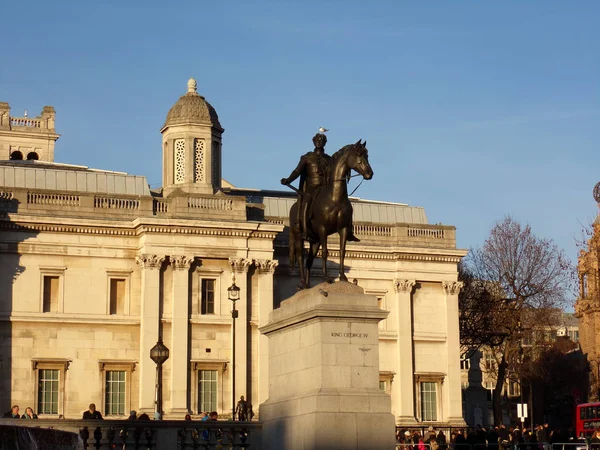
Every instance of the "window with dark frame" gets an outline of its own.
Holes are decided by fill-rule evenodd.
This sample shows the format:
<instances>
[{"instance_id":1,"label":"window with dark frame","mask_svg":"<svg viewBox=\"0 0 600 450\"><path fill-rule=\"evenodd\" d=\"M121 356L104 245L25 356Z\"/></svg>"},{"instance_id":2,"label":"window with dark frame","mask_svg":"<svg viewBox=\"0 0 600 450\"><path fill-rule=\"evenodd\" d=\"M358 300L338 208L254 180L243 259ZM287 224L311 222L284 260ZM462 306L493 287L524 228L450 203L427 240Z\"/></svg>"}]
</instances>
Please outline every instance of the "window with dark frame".
<instances>
[{"instance_id":1,"label":"window with dark frame","mask_svg":"<svg viewBox=\"0 0 600 450\"><path fill-rule=\"evenodd\" d=\"M38 369L38 404L37 406L38 414L58 414L59 386L59 369Z\"/></svg>"},{"instance_id":2,"label":"window with dark frame","mask_svg":"<svg viewBox=\"0 0 600 450\"><path fill-rule=\"evenodd\" d=\"M215 314L215 289L216 279L201 279L201 314L205 315L208 314Z\"/></svg>"}]
</instances>

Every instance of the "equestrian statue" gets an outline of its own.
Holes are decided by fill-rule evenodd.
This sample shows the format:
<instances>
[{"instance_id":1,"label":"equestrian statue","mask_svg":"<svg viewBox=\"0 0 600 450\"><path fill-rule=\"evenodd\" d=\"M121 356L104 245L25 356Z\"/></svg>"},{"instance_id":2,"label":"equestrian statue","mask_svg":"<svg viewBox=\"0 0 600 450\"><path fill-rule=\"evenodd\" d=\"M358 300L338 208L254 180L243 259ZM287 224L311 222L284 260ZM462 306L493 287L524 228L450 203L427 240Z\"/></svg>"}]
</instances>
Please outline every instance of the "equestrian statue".
<instances>
[{"instance_id":1,"label":"equestrian statue","mask_svg":"<svg viewBox=\"0 0 600 450\"><path fill-rule=\"evenodd\" d=\"M360 141L345 146L331 156L327 155L324 148L327 140L323 130L313 137L314 150L302 156L297 166L288 178L281 179L281 183L289 187L298 193L298 199L290 208L289 255L292 268L297 262L300 270L301 289L310 287L310 272L313 262L319 251L322 247L322 272L324 280L331 281L327 273L327 236L338 232L340 238L340 258L339 277L340 281L347 281L344 269L345 250L347 241L358 241L353 232L353 210L348 194L347 185L351 177L351 171L354 170L366 180L370 180L374 175L368 160L367 144ZM309 243L308 255L304 266L304 241ZM298 189L290 184L299 177L300 181Z\"/></svg>"}]
</instances>

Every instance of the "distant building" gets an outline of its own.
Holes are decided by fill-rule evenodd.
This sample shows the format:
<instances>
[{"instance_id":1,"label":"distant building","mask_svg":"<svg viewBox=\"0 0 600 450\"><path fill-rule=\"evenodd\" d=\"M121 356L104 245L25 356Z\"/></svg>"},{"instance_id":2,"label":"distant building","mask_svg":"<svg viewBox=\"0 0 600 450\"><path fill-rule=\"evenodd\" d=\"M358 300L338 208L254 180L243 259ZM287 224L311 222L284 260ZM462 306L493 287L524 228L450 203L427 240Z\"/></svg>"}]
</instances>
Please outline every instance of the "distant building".
<instances>
[{"instance_id":1,"label":"distant building","mask_svg":"<svg viewBox=\"0 0 600 450\"><path fill-rule=\"evenodd\" d=\"M600 224L597 219L593 224L592 235L586 244L586 249L581 251L578 259L579 297L575 305L576 316L579 320L581 347L590 364L590 377L591 399L600 401L600 265L599 261L600 255ZM599 191L597 184L595 192Z\"/></svg>"},{"instance_id":2,"label":"distant building","mask_svg":"<svg viewBox=\"0 0 600 450\"><path fill-rule=\"evenodd\" d=\"M195 80L190 80L187 91L171 108L162 127L162 188L151 191L145 177L54 162L55 111L47 106L38 118L12 117L8 103L0 103L0 256L2 283L0 294L0 404L7 411L12 404L33 405L40 417L79 418L90 402L94 402L106 417L126 417L129 410L151 413L154 409L156 366L148 354L161 337L171 354L164 366L164 409L166 418L183 418L185 414L216 410L222 415L231 411L231 366L236 364L236 396L244 395L257 411L268 395L268 340L258 332L272 310L296 291L299 270L290 268L287 247L288 210L295 200L294 193L237 188L222 180L223 127L215 109L196 90ZM402 204L353 199L355 232L362 242L348 245L346 274L391 313L380 325L380 387L390 394L398 426L425 422L434 426L463 424L460 386L457 264L467 251L456 248L455 227L428 224L424 208ZM242 289L236 328L236 361L232 361L231 310L227 289L233 281ZM338 254L337 240L332 237L330 254L332 275ZM312 149L307 135L306 150Z\"/></svg>"}]
</instances>

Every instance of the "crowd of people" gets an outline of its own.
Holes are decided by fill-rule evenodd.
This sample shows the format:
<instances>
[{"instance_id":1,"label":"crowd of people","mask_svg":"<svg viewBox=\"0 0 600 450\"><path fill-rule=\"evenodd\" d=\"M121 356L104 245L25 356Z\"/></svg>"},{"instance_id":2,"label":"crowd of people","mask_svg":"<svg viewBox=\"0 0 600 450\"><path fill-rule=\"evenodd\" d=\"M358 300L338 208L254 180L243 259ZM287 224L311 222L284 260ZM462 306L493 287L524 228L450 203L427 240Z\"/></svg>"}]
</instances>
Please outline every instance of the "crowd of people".
<instances>
[{"instance_id":1,"label":"crowd of people","mask_svg":"<svg viewBox=\"0 0 600 450\"><path fill-rule=\"evenodd\" d=\"M457 429L451 429L449 439L442 430L437 432L431 427L424 433L419 430L397 430L396 437L399 444L410 450L461 450L460 447L475 449L479 448L496 447L500 450L541 450L551 445L578 442L573 429L550 429L547 423L543 425L537 425L532 429L517 426L508 428L504 425L486 428L479 426L469 430ZM590 442L590 448L600 450L600 432L595 432Z\"/></svg>"},{"instance_id":2,"label":"crowd of people","mask_svg":"<svg viewBox=\"0 0 600 450\"><path fill-rule=\"evenodd\" d=\"M36 415L31 407L27 407L24 414L19 414L19 405L13 405L11 410L3 414L2 418L25 419L38 419L38 416Z\"/></svg>"}]
</instances>

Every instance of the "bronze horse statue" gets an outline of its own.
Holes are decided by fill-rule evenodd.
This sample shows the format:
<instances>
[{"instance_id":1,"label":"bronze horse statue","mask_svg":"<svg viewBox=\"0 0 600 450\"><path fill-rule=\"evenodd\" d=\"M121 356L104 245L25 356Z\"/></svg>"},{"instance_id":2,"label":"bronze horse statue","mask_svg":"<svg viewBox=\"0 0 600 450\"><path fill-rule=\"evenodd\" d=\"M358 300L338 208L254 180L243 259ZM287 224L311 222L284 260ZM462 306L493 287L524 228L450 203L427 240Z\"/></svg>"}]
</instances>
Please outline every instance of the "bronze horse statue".
<instances>
[{"instance_id":1,"label":"bronze horse statue","mask_svg":"<svg viewBox=\"0 0 600 450\"><path fill-rule=\"evenodd\" d=\"M298 202L294 203L290 210L289 256L291 268L298 262L300 271L301 289L310 287L310 271L315 258L322 246L322 272L324 280L330 281L327 272L327 260L328 256L327 237L337 232L340 237L340 260L339 275L340 281L348 281L344 271L344 264L346 244L353 225L352 217L353 209L348 197L347 186L350 177L350 173L353 169L366 180L370 180L373 176L373 171L368 160L368 151L366 147L366 140L363 144L360 139L357 143L345 146L331 156L328 166L325 185L321 187L313 200L307 228L309 247L306 264L304 268L304 245L298 211Z\"/></svg>"}]
</instances>

